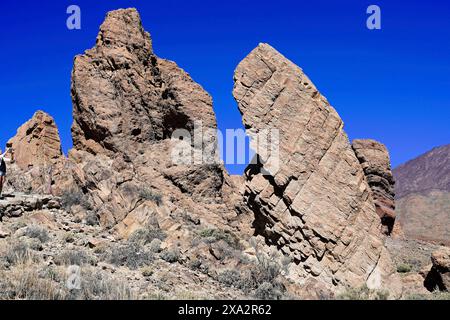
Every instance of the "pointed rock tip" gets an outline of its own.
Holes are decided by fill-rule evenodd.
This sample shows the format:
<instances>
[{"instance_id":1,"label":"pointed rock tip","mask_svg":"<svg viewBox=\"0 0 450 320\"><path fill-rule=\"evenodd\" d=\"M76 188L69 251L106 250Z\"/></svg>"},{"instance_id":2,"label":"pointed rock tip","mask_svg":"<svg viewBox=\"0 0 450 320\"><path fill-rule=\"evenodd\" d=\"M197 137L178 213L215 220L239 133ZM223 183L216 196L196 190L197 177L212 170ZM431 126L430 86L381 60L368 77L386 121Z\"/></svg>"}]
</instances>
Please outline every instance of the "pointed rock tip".
<instances>
[{"instance_id":1,"label":"pointed rock tip","mask_svg":"<svg viewBox=\"0 0 450 320\"><path fill-rule=\"evenodd\" d=\"M257 47L252 50L246 57L243 61L248 60L246 59L251 59L256 56L260 58L264 57L264 60L268 60L277 61L282 63L286 63L293 68L297 69L301 72L303 72L303 69L285 56L272 46L270 44L266 43L259 43Z\"/></svg>"},{"instance_id":2,"label":"pointed rock tip","mask_svg":"<svg viewBox=\"0 0 450 320\"><path fill-rule=\"evenodd\" d=\"M140 15L136 8L129 8L125 9L119 9L108 12L104 21L100 27L100 30L97 39L97 46L107 46L111 47L113 46L128 45L139 48L148 46L151 51L151 39L150 34L143 29Z\"/></svg>"}]
</instances>

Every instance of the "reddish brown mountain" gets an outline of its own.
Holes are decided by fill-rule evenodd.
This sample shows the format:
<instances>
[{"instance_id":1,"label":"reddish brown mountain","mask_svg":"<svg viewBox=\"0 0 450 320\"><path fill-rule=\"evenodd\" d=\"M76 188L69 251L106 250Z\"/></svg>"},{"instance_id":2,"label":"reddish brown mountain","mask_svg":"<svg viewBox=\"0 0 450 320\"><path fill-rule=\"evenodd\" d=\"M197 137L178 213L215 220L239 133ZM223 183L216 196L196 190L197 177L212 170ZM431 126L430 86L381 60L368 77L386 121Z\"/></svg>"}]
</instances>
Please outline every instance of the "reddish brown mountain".
<instances>
[{"instance_id":1,"label":"reddish brown mountain","mask_svg":"<svg viewBox=\"0 0 450 320\"><path fill-rule=\"evenodd\" d=\"M396 192L397 218L404 233L407 238L417 239L446 244L450 244L450 145L446 145L435 149L395 169L394 174L396 181Z\"/></svg>"}]
</instances>

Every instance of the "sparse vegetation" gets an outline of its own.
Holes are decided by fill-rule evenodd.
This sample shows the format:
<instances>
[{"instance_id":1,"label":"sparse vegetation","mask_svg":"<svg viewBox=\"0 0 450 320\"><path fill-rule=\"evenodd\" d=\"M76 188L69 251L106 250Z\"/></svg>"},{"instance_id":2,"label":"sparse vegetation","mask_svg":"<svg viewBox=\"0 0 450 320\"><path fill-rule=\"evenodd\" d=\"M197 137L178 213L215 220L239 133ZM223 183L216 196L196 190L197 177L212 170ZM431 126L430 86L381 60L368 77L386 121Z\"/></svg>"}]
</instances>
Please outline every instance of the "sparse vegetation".
<instances>
[{"instance_id":1,"label":"sparse vegetation","mask_svg":"<svg viewBox=\"0 0 450 320\"><path fill-rule=\"evenodd\" d=\"M267 282L264 282L257 288L255 292L255 296L257 299L264 300L278 300L282 299L283 295L282 291L271 283Z\"/></svg>"},{"instance_id":2,"label":"sparse vegetation","mask_svg":"<svg viewBox=\"0 0 450 320\"><path fill-rule=\"evenodd\" d=\"M81 289L72 291L70 293L69 299L86 300L130 300L137 299L137 295L133 292L125 281L114 279L109 275L104 273L99 273L92 269L83 269L81 275Z\"/></svg>"},{"instance_id":3,"label":"sparse vegetation","mask_svg":"<svg viewBox=\"0 0 450 320\"><path fill-rule=\"evenodd\" d=\"M166 238L166 234L158 227L152 226L154 225L150 225L146 228L138 229L130 236L128 242L136 244L142 246L149 244L155 239L162 241Z\"/></svg>"},{"instance_id":4,"label":"sparse vegetation","mask_svg":"<svg viewBox=\"0 0 450 320\"><path fill-rule=\"evenodd\" d=\"M205 241L209 243L217 242L221 240L225 241L230 247L237 250L242 248L240 244L239 240L234 234L230 232L225 230L215 229L203 229L199 234L200 237Z\"/></svg>"},{"instance_id":5,"label":"sparse vegetation","mask_svg":"<svg viewBox=\"0 0 450 320\"><path fill-rule=\"evenodd\" d=\"M93 265L96 263L96 259L84 250L79 249L75 249L73 250L66 250L62 252L62 253L55 257L55 263L58 265L63 265L68 266L73 265L82 266L88 264Z\"/></svg>"},{"instance_id":6,"label":"sparse vegetation","mask_svg":"<svg viewBox=\"0 0 450 320\"><path fill-rule=\"evenodd\" d=\"M178 262L180 259L180 252L176 249L168 249L170 250L165 250L160 254L160 258L166 261L166 262L173 263Z\"/></svg>"},{"instance_id":7,"label":"sparse vegetation","mask_svg":"<svg viewBox=\"0 0 450 320\"><path fill-rule=\"evenodd\" d=\"M147 266L143 267L141 271L142 271L142 275L145 277L151 277L153 274L154 273L153 268L149 267L150 266Z\"/></svg>"},{"instance_id":8,"label":"sparse vegetation","mask_svg":"<svg viewBox=\"0 0 450 320\"><path fill-rule=\"evenodd\" d=\"M217 276L217 280L225 285L234 287L242 290L248 294L252 293L255 298L265 300L273 300L282 299L286 290L279 278L284 267L285 260L281 259L281 263L279 257L270 256L257 250L257 259L250 264L249 268L241 272L237 270L225 270Z\"/></svg>"},{"instance_id":9,"label":"sparse vegetation","mask_svg":"<svg viewBox=\"0 0 450 320\"><path fill-rule=\"evenodd\" d=\"M0 275L0 300L57 300L64 299L64 294L57 282L47 279L43 279L33 270L23 271Z\"/></svg>"},{"instance_id":10,"label":"sparse vegetation","mask_svg":"<svg viewBox=\"0 0 450 320\"><path fill-rule=\"evenodd\" d=\"M384 290L373 290L369 289L365 284L364 286L357 288L349 288L337 296L338 301L339 300L385 300L389 299L389 292L388 292Z\"/></svg>"},{"instance_id":11,"label":"sparse vegetation","mask_svg":"<svg viewBox=\"0 0 450 320\"><path fill-rule=\"evenodd\" d=\"M37 239L42 243L43 243L47 242L50 238L47 230L43 227L36 225L32 225L27 227L24 235L30 238Z\"/></svg>"},{"instance_id":12,"label":"sparse vegetation","mask_svg":"<svg viewBox=\"0 0 450 320\"><path fill-rule=\"evenodd\" d=\"M85 209L87 210L91 210L92 208L90 204L87 200L85 196L81 191L75 190L71 190L64 192L61 197L61 204L63 208L67 211L71 211L69 210L73 207L71 206L79 205Z\"/></svg>"},{"instance_id":13,"label":"sparse vegetation","mask_svg":"<svg viewBox=\"0 0 450 320\"><path fill-rule=\"evenodd\" d=\"M7 267L22 264L26 264L32 262L37 262L39 259L39 257L33 253L31 249L29 248L28 244L22 241L17 241L7 246L6 251L0 259L4 260L3 261L3 265Z\"/></svg>"},{"instance_id":14,"label":"sparse vegetation","mask_svg":"<svg viewBox=\"0 0 450 320\"><path fill-rule=\"evenodd\" d=\"M401 264L397 266L397 272L400 273L408 273L412 271L412 266L408 264Z\"/></svg>"},{"instance_id":15,"label":"sparse vegetation","mask_svg":"<svg viewBox=\"0 0 450 320\"><path fill-rule=\"evenodd\" d=\"M100 224L100 221L96 213L95 213L91 211L87 213L86 220L86 224L90 226L96 226Z\"/></svg>"},{"instance_id":16,"label":"sparse vegetation","mask_svg":"<svg viewBox=\"0 0 450 320\"><path fill-rule=\"evenodd\" d=\"M67 243L71 243L75 242L76 238L75 234L72 232L68 232L64 234L62 240L63 238L63 241Z\"/></svg>"},{"instance_id":17,"label":"sparse vegetation","mask_svg":"<svg viewBox=\"0 0 450 320\"><path fill-rule=\"evenodd\" d=\"M406 297L404 300L450 300L450 292L445 292L435 291L429 294L412 294Z\"/></svg>"},{"instance_id":18,"label":"sparse vegetation","mask_svg":"<svg viewBox=\"0 0 450 320\"><path fill-rule=\"evenodd\" d=\"M159 207L162 203L162 195L149 188L144 188L140 191L139 196L140 198L146 200L152 201L156 203Z\"/></svg>"},{"instance_id":19,"label":"sparse vegetation","mask_svg":"<svg viewBox=\"0 0 450 320\"><path fill-rule=\"evenodd\" d=\"M217 280L223 284L230 287L240 288L242 283L242 276L240 272L234 269L232 270L226 270L222 272L218 275Z\"/></svg>"},{"instance_id":20,"label":"sparse vegetation","mask_svg":"<svg viewBox=\"0 0 450 320\"><path fill-rule=\"evenodd\" d=\"M113 246L103 254L105 260L117 266L125 266L133 270L135 270L139 268L150 264L154 259L153 253L146 248L132 243L126 243Z\"/></svg>"}]
</instances>

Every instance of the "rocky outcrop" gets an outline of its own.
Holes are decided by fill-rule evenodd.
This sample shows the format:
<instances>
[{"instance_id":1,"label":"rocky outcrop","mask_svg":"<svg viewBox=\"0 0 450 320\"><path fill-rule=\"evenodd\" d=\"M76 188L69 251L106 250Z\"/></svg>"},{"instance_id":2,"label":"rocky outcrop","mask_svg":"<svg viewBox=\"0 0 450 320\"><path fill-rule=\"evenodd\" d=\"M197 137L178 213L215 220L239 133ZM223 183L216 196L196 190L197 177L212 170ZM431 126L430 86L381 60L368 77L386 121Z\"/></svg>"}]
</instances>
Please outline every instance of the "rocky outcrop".
<instances>
[{"instance_id":1,"label":"rocky outcrop","mask_svg":"<svg viewBox=\"0 0 450 320\"><path fill-rule=\"evenodd\" d=\"M245 202L254 215L256 233L263 235L268 244L276 246L296 262L298 276L303 279L316 278L329 285L341 288L346 286L357 287L367 283L370 288L395 287L400 281L396 277L380 233L380 220L376 213L370 189L361 166L343 129L343 121L300 68L295 65L267 44L261 44L240 63L235 72L234 96L238 103L248 133L254 140L264 130L271 128L279 130L279 166L270 155L260 158L259 164L252 165L246 172ZM256 153L260 155L266 150L256 149Z\"/></svg>"},{"instance_id":2,"label":"rocky outcrop","mask_svg":"<svg viewBox=\"0 0 450 320\"><path fill-rule=\"evenodd\" d=\"M61 144L58 129L52 117L43 111L37 111L32 118L20 127L17 132L16 136L8 141L7 146L12 148L14 151L15 162L20 169L27 170L33 167L45 166L54 163L63 156L61 149Z\"/></svg>"},{"instance_id":3,"label":"rocky outcrop","mask_svg":"<svg viewBox=\"0 0 450 320\"><path fill-rule=\"evenodd\" d=\"M19 193L15 193L4 198L0 200L0 222L3 217L18 217L22 216L26 212L30 212L43 209L58 209L61 207L59 199L51 196L43 195L31 195Z\"/></svg>"},{"instance_id":4,"label":"rocky outcrop","mask_svg":"<svg viewBox=\"0 0 450 320\"><path fill-rule=\"evenodd\" d=\"M389 153L386 147L382 144L373 140L354 140L352 146L366 176L367 181L372 191L372 196L376 207L376 211L381 219L382 226L384 234L389 235L392 233L395 222L395 193L394 191L395 181L392 174Z\"/></svg>"},{"instance_id":5,"label":"rocky outcrop","mask_svg":"<svg viewBox=\"0 0 450 320\"><path fill-rule=\"evenodd\" d=\"M0 203L8 221L29 211L39 216L33 220L53 221L51 245L43 245L46 259L55 254L53 240L58 238L89 249L108 243L102 250L90 250L103 264L102 270L122 275L128 255L113 259L125 249L130 251L131 259L149 257L139 267L156 257L168 263L176 263L178 277L191 279L196 272L232 287L244 287L255 294L259 291L297 292L299 297L312 298L328 297L348 287L357 288L366 285L371 289L389 289L392 298L399 297L401 289L380 231L381 225L374 203L375 191L370 188L367 168L386 169L385 158L360 162L365 156L356 156L344 131L341 118L301 70L268 45L261 44L236 69L234 94L257 156L243 177L229 176L218 159L216 132L217 127L210 96L174 63L157 57L153 51L150 35L143 28L136 9L110 11L100 28L95 47L74 59L71 90L73 105L73 147L68 158L45 151L47 161L40 163L39 153L33 153L28 159L20 149L28 134L34 131L32 147L39 151L50 134L38 135L41 129L23 130L11 143L18 151L17 174L8 179L16 189L36 190L40 193L62 193L61 206L48 200L15 197ZM23 235L29 231L15 232L11 220L7 230L0 233L12 239ZM64 234L71 231L90 235L85 239L71 239ZM148 286L141 274L137 284L141 289ZM356 154L368 152L367 159L373 156L372 151L355 148ZM101 257L110 251L112 257ZM55 125L53 137L58 136ZM40 120L49 125L52 121Z\"/></svg>"},{"instance_id":6,"label":"rocky outcrop","mask_svg":"<svg viewBox=\"0 0 450 320\"><path fill-rule=\"evenodd\" d=\"M443 247L433 253L431 257L432 267L425 281L425 285L429 291L433 291L437 289L441 291L450 291L450 248L446 247Z\"/></svg>"},{"instance_id":7,"label":"rocky outcrop","mask_svg":"<svg viewBox=\"0 0 450 320\"><path fill-rule=\"evenodd\" d=\"M62 153L61 148L61 144L58 129L52 117L43 111L37 111L32 118L19 128L16 135L8 141L7 146L12 148L13 156L13 162L8 166L7 183L6 188L8 192L32 192L44 194L60 194L69 188L73 182L72 177L73 164L68 161Z\"/></svg>"},{"instance_id":8,"label":"rocky outcrop","mask_svg":"<svg viewBox=\"0 0 450 320\"><path fill-rule=\"evenodd\" d=\"M156 212L170 212L180 207L189 211L197 211L207 216L213 213L226 217L225 201L230 191L227 174L217 160L216 123L211 97L184 71L173 62L158 58L153 51L150 35L143 29L138 12L134 9L111 11L100 28L95 47L75 58L72 76L73 123L72 130L74 149L70 151L70 159L77 163L81 170L76 176L77 186L85 195L92 208L99 216L103 226L111 227L123 222L128 226L138 224ZM175 152L180 144L179 132L186 134L184 157L179 157ZM157 195L160 208L155 207L155 197L149 194ZM125 228L120 228L125 235L133 230ZM172 140L174 132L177 137Z\"/></svg>"}]
</instances>

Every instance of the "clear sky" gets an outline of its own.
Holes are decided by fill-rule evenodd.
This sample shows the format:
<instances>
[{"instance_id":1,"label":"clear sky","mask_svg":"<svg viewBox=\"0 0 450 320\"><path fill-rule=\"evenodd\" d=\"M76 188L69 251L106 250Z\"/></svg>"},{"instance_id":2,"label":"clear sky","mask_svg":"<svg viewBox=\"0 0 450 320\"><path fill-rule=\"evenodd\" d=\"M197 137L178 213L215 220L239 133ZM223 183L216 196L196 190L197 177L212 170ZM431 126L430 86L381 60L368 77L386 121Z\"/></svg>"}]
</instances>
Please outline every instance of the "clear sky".
<instances>
[{"instance_id":1,"label":"clear sky","mask_svg":"<svg viewBox=\"0 0 450 320\"><path fill-rule=\"evenodd\" d=\"M343 118L350 138L374 138L386 144L391 152L392 163L396 166L437 146L450 143L450 2L441 0L417 1L352 0L278 1L247 0L207 1L130 1L42 0L38 1L1 1L0 8L0 106L1 110L0 143L2 147L21 124L30 118L36 110L42 109L54 117L60 130L64 152L71 148L70 128L71 124L70 74L74 56L93 46L99 27L107 11L119 8L136 7L140 12L145 29L151 33L155 52L158 56L175 61L212 95L219 128L242 128L241 119L232 95L233 73L236 66L260 41L269 43L303 69ZM368 30L366 26L366 9L372 3L381 7L382 30ZM66 9L72 3L81 7L81 30L67 30L66 25ZM242 171L243 166L228 166L233 174Z\"/></svg>"}]
</instances>

